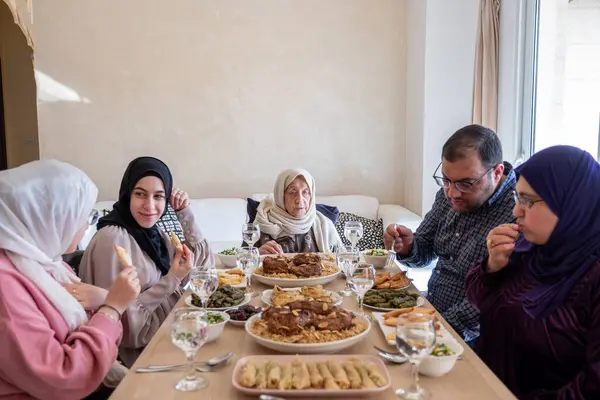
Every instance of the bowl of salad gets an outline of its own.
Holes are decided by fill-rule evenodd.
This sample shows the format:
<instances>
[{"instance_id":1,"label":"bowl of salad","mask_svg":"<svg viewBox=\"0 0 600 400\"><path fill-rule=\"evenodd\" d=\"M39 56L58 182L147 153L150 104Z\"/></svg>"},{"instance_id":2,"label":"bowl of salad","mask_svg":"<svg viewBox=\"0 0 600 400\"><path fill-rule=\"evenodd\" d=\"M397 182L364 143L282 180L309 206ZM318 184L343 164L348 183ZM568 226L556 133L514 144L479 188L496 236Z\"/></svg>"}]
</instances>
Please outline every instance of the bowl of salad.
<instances>
[{"instance_id":1,"label":"bowl of salad","mask_svg":"<svg viewBox=\"0 0 600 400\"><path fill-rule=\"evenodd\" d=\"M388 250L380 249L371 249L363 251L363 256L367 264L371 264L374 268L378 269L386 267L388 256Z\"/></svg>"},{"instance_id":2,"label":"bowl of salad","mask_svg":"<svg viewBox=\"0 0 600 400\"><path fill-rule=\"evenodd\" d=\"M232 268L237 266L236 263L236 255L237 249L236 247L232 247L232 248L224 250L218 253L218 256L221 262L225 267Z\"/></svg>"},{"instance_id":3,"label":"bowl of salad","mask_svg":"<svg viewBox=\"0 0 600 400\"><path fill-rule=\"evenodd\" d=\"M216 311L210 311L207 313L207 317L209 324L206 344L207 343L214 341L221 335L227 322L229 321L230 317L226 312Z\"/></svg>"},{"instance_id":4,"label":"bowl of salad","mask_svg":"<svg viewBox=\"0 0 600 400\"><path fill-rule=\"evenodd\" d=\"M419 373L427 376L434 377L442 376L451 371L457 361L458 357L462 355L464 349L456 340L451 337L438 338L438 339L434 348L431 354L423 358L419 366Z\"/></svg>"}]
</instances>

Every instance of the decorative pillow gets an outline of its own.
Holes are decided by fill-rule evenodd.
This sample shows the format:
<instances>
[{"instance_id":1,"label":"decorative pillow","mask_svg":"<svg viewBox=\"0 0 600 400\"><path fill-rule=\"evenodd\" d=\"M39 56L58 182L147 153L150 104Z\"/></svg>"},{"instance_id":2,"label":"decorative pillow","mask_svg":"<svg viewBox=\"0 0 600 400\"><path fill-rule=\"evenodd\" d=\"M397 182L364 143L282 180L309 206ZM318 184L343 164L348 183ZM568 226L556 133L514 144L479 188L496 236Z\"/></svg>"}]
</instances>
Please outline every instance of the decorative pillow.
<instances>
[{"instance_id":1,"label":"decorative pillow","mask_svg":"<svg viewBox=\"0 0 600 400\"><path fill-rule=\"evenodd\" d=\"M339 217L335 225L339 235L345 245L350 246L351 244L344 235L344 224L348 221L354 221L361 222L363 226L363 236L358 243L358 247L361 251L371 249L379 249L384 248L383 235L383 221L381 218L377 221L349 213L340 212Z\"/></svg>"},{"instance_id":2,"label":"decorative pillow","mask_svg":"<svg viewBox=\"0 0 600 400\"><path fill-rule=\"evenodd\" d=\"M185 239L183 232L183 229L177 217L175 210L169 205L167 205L167 211L157 222L157 226L162 230L168 234L170 234L171 228L182 243ZM104 208L101 212L101 216L105 216L112 211Z\"/></svg>"},{"instance_id":3,"label":"decorative pillow","mask_svg":"<svg viewBox=\"0 0 600 400\"><path fill-rule=\"evenodd\" d=\"M323 214L332 221L334 225L335 225L339 216L339 212L338 207L321 204L316 204L316 209ZM260 202L255 200L251 198L247 198L247 211L249 219L249 222L253 222L256 217L257 211L258 206Z\"/></svg>"}]
</instances>

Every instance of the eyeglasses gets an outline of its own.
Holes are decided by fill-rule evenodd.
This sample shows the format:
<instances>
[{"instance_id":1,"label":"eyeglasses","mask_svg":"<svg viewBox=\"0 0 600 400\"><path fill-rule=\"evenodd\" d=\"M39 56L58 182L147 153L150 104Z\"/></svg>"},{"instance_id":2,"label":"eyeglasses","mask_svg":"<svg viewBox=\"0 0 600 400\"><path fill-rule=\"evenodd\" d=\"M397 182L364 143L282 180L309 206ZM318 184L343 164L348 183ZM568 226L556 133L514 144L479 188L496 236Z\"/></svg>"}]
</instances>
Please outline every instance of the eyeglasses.
<instances>
[{"instance_id":1,"label":"eyeglasses","mask_svg":"<svg viewBox=\"0 0 600 400\"><path fill-rule=\"evenodd\" d=\"M90 214L87 220L87 224L91 226L96 224L98 222L100 215L99 211L95 209L93 209L90 213Z\"/></svg>"},{"instance_id":2,"label":"eyeglasses","mask_svg":"<svg viewBox=\"0 0 600 400\"><path fill-rule=\"evenodd\" d=\"M530 209L532 208L534 204L544 201L541 199L536 200L524 199L519 197L516 191L513 191L513 195L516 203L520 206L525 208Z\"/></svg>"},{"instance_id":3,"label":"eyeglasses","mask_svg":"<svg viewBox=\"0 0 600 400\"><path fill-rule=\"evenodd\" d=\"M447 178L438 176L436 174L442 164L441 162L436 169L433 176L434 179L439 186L448 189L452 184L459 191L463 193L469 193L473 190L473 186L487 175L495 166L490 167L486 172L477 179L472 181L468 181L464 180L454 182Z\"/></svg>"}]
</instances>

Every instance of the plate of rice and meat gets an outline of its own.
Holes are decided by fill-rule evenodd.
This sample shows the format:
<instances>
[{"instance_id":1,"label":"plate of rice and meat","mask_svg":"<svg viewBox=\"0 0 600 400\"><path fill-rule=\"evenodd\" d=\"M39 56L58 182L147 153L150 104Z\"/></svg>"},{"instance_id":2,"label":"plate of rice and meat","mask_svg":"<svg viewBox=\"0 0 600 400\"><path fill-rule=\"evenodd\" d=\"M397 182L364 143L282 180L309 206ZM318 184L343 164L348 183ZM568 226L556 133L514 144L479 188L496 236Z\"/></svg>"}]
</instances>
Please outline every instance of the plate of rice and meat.
<instances>
[{"instance_id":1,"label":"plate of rice and meat","mask_svg":"<svg viewBox=\"0 0 600 400\"><path fill-rule=\"evenodd\" d=\"M302 253L291 256L287 255L271 256L264 257L262 265L254 271L253 278L266 285L273 286L278 286L284 288L321 285L333 281L341 272L335 263L331 261L326 255L321 255L314 253Z\"/></svg>"}]
</instances>

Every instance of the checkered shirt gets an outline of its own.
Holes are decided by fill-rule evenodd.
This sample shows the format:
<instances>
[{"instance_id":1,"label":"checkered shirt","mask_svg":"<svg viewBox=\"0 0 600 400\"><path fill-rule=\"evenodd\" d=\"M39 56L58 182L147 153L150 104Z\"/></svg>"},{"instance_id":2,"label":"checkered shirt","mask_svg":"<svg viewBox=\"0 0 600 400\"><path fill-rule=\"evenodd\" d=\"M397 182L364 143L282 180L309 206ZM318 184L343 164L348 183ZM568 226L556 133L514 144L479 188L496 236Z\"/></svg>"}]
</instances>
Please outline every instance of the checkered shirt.
<instances>
[{"instance_id":1,"label":"checkered shirt","mask_svg":"<svg viewBox=\"0 0 600 400\"><path fill-rule=\"evenodd\" d=\"M479 337L479 311L470 304L465 294L465 277L470 267L487 256L486 238L489 231L501 224L516 222L512 212L515 204L512 192L515 188L516 178L511 165L506 163L506 180L477 212L461 213L454 210L445 195L443 189L439 190L432 208L425 216L424 220L414 234L414 240L411 252L406 258L397 258L402 263L413 268L425 267L437 258L438 260L428 284L428 300L466 341Z\"/></svg>"}]
</instances>

